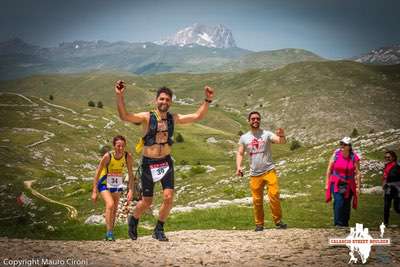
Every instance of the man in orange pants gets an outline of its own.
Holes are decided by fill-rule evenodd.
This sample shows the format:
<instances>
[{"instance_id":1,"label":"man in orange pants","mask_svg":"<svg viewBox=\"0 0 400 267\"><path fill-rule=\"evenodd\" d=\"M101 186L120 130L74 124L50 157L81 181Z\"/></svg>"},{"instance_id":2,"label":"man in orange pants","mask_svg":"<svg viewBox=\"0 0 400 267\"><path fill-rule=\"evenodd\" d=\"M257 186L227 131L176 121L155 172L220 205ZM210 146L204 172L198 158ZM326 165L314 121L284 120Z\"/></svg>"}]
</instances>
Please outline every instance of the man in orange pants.
<instances>
[{"instance_id":1,"label":"man in orange pants","mask_svg":"<svg viewBox=\"0 0 400 267\"><path fill-rule=\"evenodd\" d=\"M261 114L256 111L252 111L248 116L248 120L250 127L250 131L241 136L239 142L239 146L237 154L236 163L237 169L235 174L243 176L243 172L241 166L245 150L246 150L250 157L250 187L253 199L254 213L256 227L255 231L263 231L264 227L263 195L265 185L267 185L268 190L269 204L272 214L273 221L278 229L286 229L287 225L282 220L282 214L279 197L279 187L278 178L275 170L275 166L272 160L271 149L271 143L280 144L286 143L286 139L282 128L278 128L275 134L269 131L260 129Z\"/></svg>"}]
</instances>

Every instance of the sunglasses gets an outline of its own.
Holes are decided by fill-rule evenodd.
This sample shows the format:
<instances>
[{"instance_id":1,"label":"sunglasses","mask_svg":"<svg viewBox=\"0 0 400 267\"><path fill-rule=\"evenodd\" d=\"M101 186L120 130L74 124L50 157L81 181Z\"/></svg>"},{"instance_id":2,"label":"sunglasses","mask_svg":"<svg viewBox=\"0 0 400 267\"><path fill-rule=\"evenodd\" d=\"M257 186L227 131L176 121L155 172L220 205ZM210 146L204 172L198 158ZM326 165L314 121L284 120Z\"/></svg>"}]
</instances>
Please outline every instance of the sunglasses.
<instances>
[{"instance_id":1,"label":"sunglasses","mask_svg":"<svg viewBox=\"0 0 400 267\"><path fill-rule=\"evenodd\" d=\"M343 146L349 146L349 144L346 144L342 142L340 142L340 145Z\"/></svg>"}]
</instances>

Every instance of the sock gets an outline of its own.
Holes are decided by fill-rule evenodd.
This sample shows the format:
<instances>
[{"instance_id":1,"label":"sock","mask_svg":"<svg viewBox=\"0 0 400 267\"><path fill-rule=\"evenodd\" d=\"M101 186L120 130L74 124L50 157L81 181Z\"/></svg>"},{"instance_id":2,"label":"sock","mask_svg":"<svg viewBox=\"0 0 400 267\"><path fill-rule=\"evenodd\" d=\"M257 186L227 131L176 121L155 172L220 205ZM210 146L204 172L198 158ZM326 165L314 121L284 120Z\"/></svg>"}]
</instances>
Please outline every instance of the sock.
<instances>
[{"instance_id":1,"label":"sock","mask_svg":"<svg viewBox=\"0 0 400 267\"><path fill-rule=\"evenodd\" d=\"M106 235L109 236L113 235L113 231L111 230L109 231L107 231Z\"/></svg>"},{"instance_id":2,"label":"sock","mask_svg":"<svg viewBox=\"0 0 400 267\"><path fill-rule=\"evenodd\" d=\"M157 224L155 229L159 230L163 230L164 222L163 222L159 220L158 219Z\"/></svg>"}]
</instances>

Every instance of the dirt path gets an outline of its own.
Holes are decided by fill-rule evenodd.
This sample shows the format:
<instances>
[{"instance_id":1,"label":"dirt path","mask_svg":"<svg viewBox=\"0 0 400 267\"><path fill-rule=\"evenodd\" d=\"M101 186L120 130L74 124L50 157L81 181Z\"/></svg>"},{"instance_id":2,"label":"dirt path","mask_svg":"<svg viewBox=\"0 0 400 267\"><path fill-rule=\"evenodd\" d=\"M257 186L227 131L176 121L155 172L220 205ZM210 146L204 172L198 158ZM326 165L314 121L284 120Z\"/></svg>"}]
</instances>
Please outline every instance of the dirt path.
<instances>
[{"instance_id":1,"label":"dirt path","mask_svg":"<svg viewBox=\"0 0 400 267\"><path fill-rule=\"evenodd\" d=\"M72 206L64 203L53 200L43 195L34 189L32 187L32 183L33 183L37 180L27 180L29 181L24 181L24 184L26 188L30 190L32 194L39 198L48 202L53 203L64 206L68 211L68 216L72 219L77 217L78 213L78 212L75 207Z\"/></svg>"},{"instance_id":2,"label":"dirt path","mask_svg":"<svg viewBox=\"0 0 400 267\"><path fill-rule=\"evenodd\" d=\"M22 98L31 104L0 104L0 106L7 107L19 106L26 107L36 107L39 105L35 103L30 99L26 96L18 93L8 92L0 92L0 96L1 95L5 94L14 95Z\"/></svg>"},{"instance_id":3,"label":"dirt path","mask_svg":"<svg viewBox=\"0 0 400 267\"><path fill-rule=\"evenodd\" d=\"M74 113L72 114L77 114L79 113L69 108L62 106L53 104L49 102L44 100L43 98L39 98L39 100L48 105L53 107L68 111Z\"/></svg>"},{"instance_id":4,"label":"dirt path","mask_svg":"<svg viewBox=\"0 0 400 267\"><path fill-rule=\"evenodd\" d=\"M333 247L328 245L328 239L335 237L344 237L348 234L347 230L323 229L288 229L286 230L266 230L263 232L239 231L197 230L190 231L168 232L169 242L160 242L153 239L149 236L141 237L136 241L126 240L119 240L115 242L95 241L47 241L12 239L0 238L0 259L30 259L34 258L56 260L64 260L66 264L50 265L48 266L238 266L242 267L267 266L348 266L349 256L349 251L347 247ZM391 238L392 245L388 247L373 247L369 258L365 266L400 266L400 230L386 229L385 238ZM379 233L372 231L372 236L377 238ZM76 262L68 265L67 260Z\"/></svg>"}]
</instances>

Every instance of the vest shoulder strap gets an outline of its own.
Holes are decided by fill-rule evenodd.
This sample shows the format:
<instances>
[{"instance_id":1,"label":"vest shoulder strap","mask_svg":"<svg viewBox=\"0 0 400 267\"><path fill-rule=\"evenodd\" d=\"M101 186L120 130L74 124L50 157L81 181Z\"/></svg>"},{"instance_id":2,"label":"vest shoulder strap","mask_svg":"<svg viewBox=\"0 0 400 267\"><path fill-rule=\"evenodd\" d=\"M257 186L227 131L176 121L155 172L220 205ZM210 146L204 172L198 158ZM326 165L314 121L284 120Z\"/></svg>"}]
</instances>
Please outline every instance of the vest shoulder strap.
<instances>
[{"instance_id":1,"label":"vest shoulder strap","mask_svg":"<svg viewBox=\"0 0 400 267\"><path fill-rule=\"evenodd\" d=\"M109 150L107 153L109 157L109 161L107 162L106 167L107 175L109 173L109 169L108 169L112 159L112 154Z\"/></svg>"},{"instance_id":2,"label":"vest shoulder strap","mask_svg":"<svg viewBox=\"0 0 400 267\"><path fill-rule=\"evenodd\" d=\"M355 160L355 156L354 152L352 152L350 153L351 159L354 165Z\"/></svg>"},{"instance_id":3,"label":"vest shoulder strap","mask_svg":"<svg viewBox=\"0 0 400 267\"><path fill-rule=\"evenodd\" d=\"M335 151L334 162L335 163L338 159L340 151L340 149L336 149Z\"/></svg>"}]
</instances>

